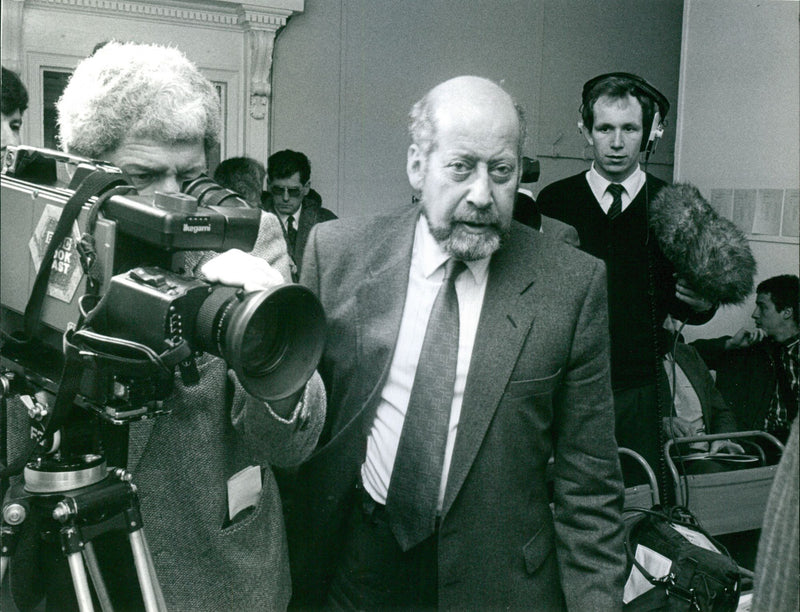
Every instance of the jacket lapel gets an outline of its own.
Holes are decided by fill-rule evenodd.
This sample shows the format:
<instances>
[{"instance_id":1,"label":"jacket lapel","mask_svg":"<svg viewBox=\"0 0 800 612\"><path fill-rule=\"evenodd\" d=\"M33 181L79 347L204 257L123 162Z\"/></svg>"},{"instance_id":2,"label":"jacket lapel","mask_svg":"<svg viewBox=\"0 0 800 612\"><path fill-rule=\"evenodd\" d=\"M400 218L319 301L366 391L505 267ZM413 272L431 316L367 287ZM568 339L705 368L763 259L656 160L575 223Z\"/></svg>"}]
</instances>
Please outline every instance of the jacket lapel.
<instances>
[{"instance_id":1,"label":"jacket lapel","mask_svg":"<svg viewBox=\"0 0 800 612\"><path fill-rule=\"evenodd\" d=\"M416 221L420 212L416 209L409 209L391 219L388 224L379 228L381 239L374 243L375 252L372 257L364 255L368 263L363 280L357 290L357 328L359 353L358 357L361 385L357 395L364 400L357 404L359 408L374 405L388 374L399 331L407 290L412 246Z\"/></svg>"},{"instance_id":2,"label":"jacket lapel","mask_svg":"<svg viewBox=\"0 0 800 612\"><path fill-rule=\"evenodd\" d=\"M303 202L298 221L297 233L294 250L291 257L299 256L301 257L311 229L315 223L316 219L316 211L310 207L308 203L308 197Z\"/></svg>"},{"instance_id":3,"label":"jacket lapel","mask_svg":"<svg viewBox=\"0 0 800 612\"><path fill-rule=\"evenodd\" d=\"M685 344L678 342L675 347L675 360L690 382L700 401L702 416L706 429L706 433L711 433L711 424L708 412L709 399L706 391L706 387L703 380L701 365L697 363L692 353Z\"/></svg>"},{"instance_id":4,"label":"jacket lapel","mask_svg":"<svg viewBox=\"0 0 800 612\"><path fill-rule=\"evenodd\" d=\"M519 233L512 233L509 243L494 255L490 265L488 283L471 359L452 462L450 468L442 513L446 514L458 493L475 458L493 416L499 404L524 342L527 337L538 307L538 301L533 289L536 278L536 273L520 274L527 268L514 264L522 257L539 262L538 249L522 248L521 239L530 242L530 235L520 238Z\"/></svg>"}]
</instances>

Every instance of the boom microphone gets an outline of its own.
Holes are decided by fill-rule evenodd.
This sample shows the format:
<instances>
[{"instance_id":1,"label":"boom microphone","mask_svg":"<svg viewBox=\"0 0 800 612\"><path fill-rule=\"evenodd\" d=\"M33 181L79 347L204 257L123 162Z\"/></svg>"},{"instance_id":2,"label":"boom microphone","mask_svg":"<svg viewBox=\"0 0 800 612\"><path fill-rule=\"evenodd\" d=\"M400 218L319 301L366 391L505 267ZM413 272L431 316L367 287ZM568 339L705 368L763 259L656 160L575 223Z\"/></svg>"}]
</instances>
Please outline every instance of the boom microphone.
<instances>
[{"instance_id":1,"label":"boom microphone","mask_svg":"<svg viewBox=\"0 0 800 612\"><path fill-rule=\"evenodd\" d=\"M731 221L720 216L702 196L696 187L688 183L676 183L661 190L652 202L651 213L651 226L664 255L671 261L679 276L685 278L693 289L706 300L716 304L738 304L744 301L752 291L756 264L745 235Z\"/></svg>"}]
</instances>

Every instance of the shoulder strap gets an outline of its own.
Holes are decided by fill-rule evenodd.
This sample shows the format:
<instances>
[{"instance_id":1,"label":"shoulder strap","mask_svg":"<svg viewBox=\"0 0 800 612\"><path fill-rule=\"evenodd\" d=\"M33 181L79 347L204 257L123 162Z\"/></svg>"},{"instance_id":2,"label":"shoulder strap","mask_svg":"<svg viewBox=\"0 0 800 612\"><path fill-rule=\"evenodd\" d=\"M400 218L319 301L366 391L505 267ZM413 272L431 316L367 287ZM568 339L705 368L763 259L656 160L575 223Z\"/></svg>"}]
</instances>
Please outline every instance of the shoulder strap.
<instances>
[{"instance_id":1,"label":"shoulder strap","mask_svg":"<svg viewBox=\"0 0 800 612\"><path fill-rule=\"evenodd\" d=\"M125 182L119 175L111 174L100 170L96 170L89 174L80 184L68 201L63 209L51 240L48 245L38 271L24 314L24 334L23 341L31 340L36 336L40 324L41 312L50 275L52 262L56 250L68 235L83 206L90 198L99 194L109 187Z\"/></svg>"}]
</instances>

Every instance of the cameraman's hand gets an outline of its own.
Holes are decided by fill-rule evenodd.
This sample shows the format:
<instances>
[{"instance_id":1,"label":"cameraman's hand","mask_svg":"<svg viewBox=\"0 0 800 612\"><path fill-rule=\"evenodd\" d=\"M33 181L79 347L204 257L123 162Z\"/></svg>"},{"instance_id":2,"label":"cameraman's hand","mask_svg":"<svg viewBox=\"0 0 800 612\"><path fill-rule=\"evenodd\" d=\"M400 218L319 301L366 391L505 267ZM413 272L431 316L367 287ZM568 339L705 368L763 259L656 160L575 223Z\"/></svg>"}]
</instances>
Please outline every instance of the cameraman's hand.
<instances>
[{"instance_id":1,"label":"cameraman's hand","mask_svg":"<svg viewBox=\"0 0 800 612\"><path fill-rule=\"evenodd\" d=\"M208 261L202 266L201 270L206 279L211 282L218 282L225 285L243 287L246 292L268 289L286 282L279 272L262 259L246 253L238 249L230 249Z\"/></svg>"},{"instance_id":2,"label":"cameraman's hand","mask_svg":"<svg viewBox=\"0 0 800 612\"><path fill-rule=\"evenodd\" d=\"M710 310L715 304L705 299L701 296L693 289L688 285L686 280L680 277L676 277L676 297L680 300L687 304L697 313L706 312Z\"/></svg>"},{"instance_id":3,"label":"cameraman's hand","mask_svg":"<svg viewBox=\"0 0 800 612\"><path fill-rule=\"evenodd\" d=\"M763 329L749 330L745 328L741 328L733 337L727 339L725 343L725 349L727 350L745 348L764 339L766 335Z\"/></svg>"}]
</instances>

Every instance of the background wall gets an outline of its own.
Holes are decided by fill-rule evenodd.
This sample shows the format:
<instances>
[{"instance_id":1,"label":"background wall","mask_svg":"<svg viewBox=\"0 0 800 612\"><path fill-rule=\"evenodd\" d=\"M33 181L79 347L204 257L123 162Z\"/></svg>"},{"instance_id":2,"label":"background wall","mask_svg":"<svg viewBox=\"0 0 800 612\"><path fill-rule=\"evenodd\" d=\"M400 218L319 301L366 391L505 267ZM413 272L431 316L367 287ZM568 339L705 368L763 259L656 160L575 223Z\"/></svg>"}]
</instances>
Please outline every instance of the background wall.
<instances>
[{"instance_id":1,"label":"background wall","mask_svg":"<svg viewBox=\"0 0 800 612\"><path fill-rule=\"evenodd\" d=\"M302 0L179 0L2 0L2 59L5 67L19 72L30 93L30 103L23 122L22 141L33 146L54 145L43 131L43 118L55 116L53 103L61 91L43 91L45 84L62 84L80 60L90 54L97 44L109 40L151 42L175 46L182 50L220 90L223 106L224 131L221 135L221 157L246 154L265 160L268 152L268 91L274 35L294 12L304 10Z\"/></svg>"},{"instance_id":2,"label":"background wall","mask_svg":"<svg viewBox=\"0 0 800 612\"><path fill-rule=\"evenodd\" d=\"M531 127L525 154L540 157L542 172L534 193L548 183L587 168L583 140L576 128L582 83L599 73L619 70L636 72L649 80L673 102L677 101L682 7L681 0L607 0L602 3L586 0L437 0L306 0L304 14L294 16L276 40L273 68L273 99L270 152L288 148L305 151L312 163L312 182L327 206L343 217L385 209L409 200L410 192L405 174L406 118L411 105L435 84L458 74L475 74L501 81L526 109ZM651 172L671 180L674 132L670 128L650 164Z\"/></svg>"},{"instance_id":3,"label":"background wall","mask_svg":"<svg viewBox=\"0 0 800 612\"><path fill-rule=\"evenodd\" d=\"M734 0L685 0L675 169L675 180L692 182L729 218L733 218L748 235L758 266L756 282L778 274L798 274L799 260L798 242L797 191L800 184L800 49L798 29L799 2L793 1ZM750 317L756 297L752 295L743 306L723 308L707 325L685 329L686 338L711 337L733 333L743 326L754 327ZM759 229L759 216L763 226L770 226L770 220L781 222L776 235L770 235L774 230ZM731 190L743 196L734 206ZM766 196L779 196L770 202Z\"/></svg>"}]
</instances>

